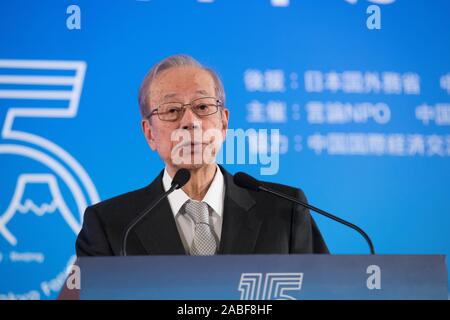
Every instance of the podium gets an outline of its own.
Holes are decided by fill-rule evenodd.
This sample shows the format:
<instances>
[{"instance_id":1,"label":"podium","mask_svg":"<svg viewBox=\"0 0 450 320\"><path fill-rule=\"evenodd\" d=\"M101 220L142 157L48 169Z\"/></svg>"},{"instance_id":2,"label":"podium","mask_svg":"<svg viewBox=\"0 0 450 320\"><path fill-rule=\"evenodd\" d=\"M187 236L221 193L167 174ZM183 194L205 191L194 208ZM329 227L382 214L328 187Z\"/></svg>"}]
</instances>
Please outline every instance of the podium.
<instances>
[{"instance_id":1,"label":"podium","mask_svg":"<svg viewBox=\"0 0 450 320\"><path fill-rule=\"evenodd\" d=\"M364 300L395 299L431 299L448 300L448 279L445 255L219 255L205 257L179 256L88 257L81 257L77 262L81 278L79 299L120 299L233 300L306 300L317 299L321 300L350 299Z\"/></svg>"}]
</instances>

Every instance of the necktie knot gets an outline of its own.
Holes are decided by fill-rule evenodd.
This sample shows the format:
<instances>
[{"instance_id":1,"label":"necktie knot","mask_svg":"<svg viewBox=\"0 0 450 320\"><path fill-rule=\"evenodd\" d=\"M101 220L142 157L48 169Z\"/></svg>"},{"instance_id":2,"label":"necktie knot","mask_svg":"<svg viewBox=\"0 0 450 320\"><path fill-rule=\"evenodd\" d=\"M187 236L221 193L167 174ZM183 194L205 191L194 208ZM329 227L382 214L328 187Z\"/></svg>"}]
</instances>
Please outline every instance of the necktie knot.
<instances>
[{"instance_id":1,"label":"necktie knot","mask_svg":"<svg viewBox=\"0 0 450 320\"><path fill-rule=\"evenodd\" d=\"M186 204L186 211L191 217L194 220L195 224L206 223L204 224L209 224L209 215L208 206L205 202L199 201L188 200Z\"/></svg>"}]
</instances>

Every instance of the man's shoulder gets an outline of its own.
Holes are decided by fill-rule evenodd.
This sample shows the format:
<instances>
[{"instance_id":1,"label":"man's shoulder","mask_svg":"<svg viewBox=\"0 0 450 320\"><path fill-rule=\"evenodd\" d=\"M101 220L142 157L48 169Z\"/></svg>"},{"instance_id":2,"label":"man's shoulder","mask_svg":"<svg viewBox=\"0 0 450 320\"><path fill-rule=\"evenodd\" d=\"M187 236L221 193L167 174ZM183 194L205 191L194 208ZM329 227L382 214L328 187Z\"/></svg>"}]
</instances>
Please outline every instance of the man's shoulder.
<instances>
[{"instance_id":1,"label":"man's shoulder","mask_svg":"<svg viewBox=\"0 0 450 320\"><path fill-rule=\"evenodd\" d=\"M300 188L295 187L283 184L265 181L261 181L263 184L270 188L275 190L286 194L293 197L300 198L300 200L304 200L305 196L303 190Z\"/></svg>"},{"instance_id":2,"label":"man's shoulder","mask_svg":"<svg viewBox=\"0 0 450 320\"><path fill-rule=\"evenodd\" d=\"M108 211L126 208L128 211L135 208L140 209L144 206L148 205L152 198L161 191L163 191L162 182L162 176L163 172L161 171L154 179L151 183L144 187L115 196L102 201L89 207L97 211Z\"/></svg>"},{"instance_id":3,"label":"man's shoulder","mask_svg":"<svg viewBox=\"0 0 450 320\"><path fill-rule=\"evenodd\" d=\"M144 201L146 196L149 192L149 186L141 188L131 191L106 199L95 204L91 206L94 210L101 211L113 209L120 207L129 207L137 203Z\"/></svg>"},{"instance_id":4,"label":"man's shoulder","mask_svg":"<svg viewBox=\"0 0 450 320\"><path fill-rule=\"evenodd\" d=\"M235 194L245 193L250 195L250 196L254 201L259 202L261 201L265 203L268 196L267 192L256 191L244 188L236 185L233 180L233 175L224 169L222 171L224 175L225 181L227 181L229 186L231 185L233 189L232 193ZM259 182L270 188L280 192L299 199L305 202L306 200L305 194L301 188L273 182L267 181L259 180ZM284 202L286 201L281 199L269 197L274 204L278 204L279 201Z\"/></svg>"}]
</instances>

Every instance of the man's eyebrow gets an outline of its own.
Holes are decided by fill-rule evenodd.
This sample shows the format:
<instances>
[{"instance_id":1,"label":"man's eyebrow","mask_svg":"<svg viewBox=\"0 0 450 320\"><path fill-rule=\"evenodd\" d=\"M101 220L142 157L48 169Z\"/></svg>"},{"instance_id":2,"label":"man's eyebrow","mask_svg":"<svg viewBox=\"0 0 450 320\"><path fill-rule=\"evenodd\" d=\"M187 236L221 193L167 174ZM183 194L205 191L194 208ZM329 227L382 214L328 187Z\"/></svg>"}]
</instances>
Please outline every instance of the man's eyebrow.
<instances>
[{"instance_id":1,"label":"man's eyebrow","mask_svg":"<svg viewBox=\"0 0 450 320\"><path fill-rule=\"evenodd\" d=\"M198 90L195 92L203 95L208 95L208 92L205 90Z\"/></svg>"},{"instance_id":2,"label":"man's eyebrow","mask_svg":"<svg viewBox=\"0 0 450 320\"><path fill-rule=\"evenodd\" d=\"M177 96L177 94L176 93L172 93L170 94L166 94L164 97L164 99L172 98Z\"/></svg>"},{"instance_id":3,"label":"man's eyebrow","mask_svg":"<svg viewBox=\"0 0 450 320\"><path fill-rule=\"evenodd\" d=\"M175 93L172 93L164 95L163 99L168 99L176 97L179 94ZM207 91L205 90L197 90L195 93L207 96L208 95L209 95Z\"/></svg>"}]
</instances>

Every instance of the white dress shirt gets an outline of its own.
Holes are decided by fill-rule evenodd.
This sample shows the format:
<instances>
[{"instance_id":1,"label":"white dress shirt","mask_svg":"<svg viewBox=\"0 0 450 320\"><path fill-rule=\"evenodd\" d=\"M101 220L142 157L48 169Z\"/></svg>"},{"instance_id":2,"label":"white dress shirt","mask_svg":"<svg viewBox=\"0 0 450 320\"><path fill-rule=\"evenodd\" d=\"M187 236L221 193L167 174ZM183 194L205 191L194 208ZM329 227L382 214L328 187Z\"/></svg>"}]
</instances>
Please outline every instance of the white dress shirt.
<instances>
[{"instance_id":1,"label":"white dress shirt","mask_svg":"<svg viewBox=\"0 0 450 320\"><path fill-rule=\"evenodd\" d=\"M207 203L209 212L210 224L213 228L213 231L220 241L222 228L223 214L223 210L225 194L225 187L224 178L220 169L216 164L216 171L213 179L205 196L202 201ZM193 241L195 225L191 217L182 209L187 200L193 200L180 188L171 193L168 197L168 200L175 219L179 234L186 252L189 253ZM170 188L172 179L165 168L163 176L163 186L166 192Z\"/></svg>"}]
</instances>

